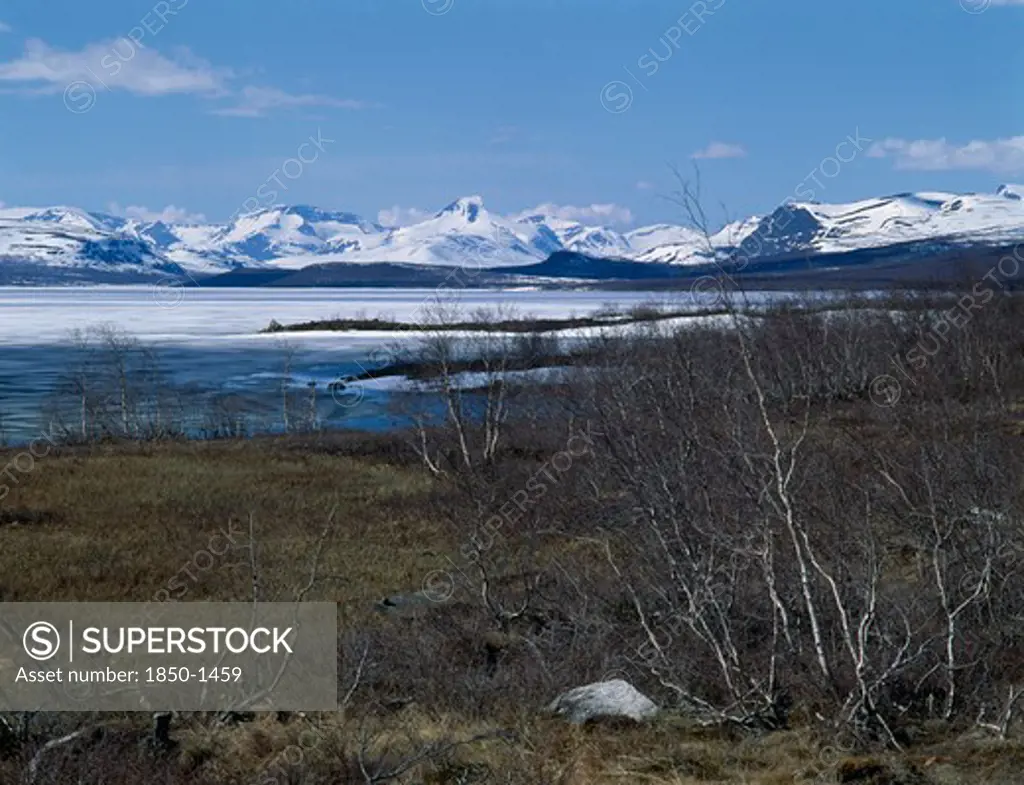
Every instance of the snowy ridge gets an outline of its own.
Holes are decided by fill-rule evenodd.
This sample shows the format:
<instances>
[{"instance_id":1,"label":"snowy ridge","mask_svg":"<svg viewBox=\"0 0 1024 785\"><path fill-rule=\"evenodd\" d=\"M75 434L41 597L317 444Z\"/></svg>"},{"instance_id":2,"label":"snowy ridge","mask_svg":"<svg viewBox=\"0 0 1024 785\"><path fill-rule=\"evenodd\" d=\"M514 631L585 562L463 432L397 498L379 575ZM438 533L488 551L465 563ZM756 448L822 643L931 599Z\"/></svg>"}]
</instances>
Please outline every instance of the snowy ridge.
<instances>
[{"instance_id":1,"label":"snowy ridge","mask_svg":"<svg viewBox=\"0 0 1024 785\"><path fill-rule=\"evenodd\" d=\"M913 241L941 239L988 245L1024 239L1024 204L1012 187L1002 186L995 195L938 193L930 192L901 194L890 197L864 200L848 204L830 205L811 203L788 203L761 220L745 244L750 247L754 256L796 253L833 253Z\"/></svg>"},{"instance_id":2,"label":"snowy ridge","mask_svg":"<svg viewBox=\"0 0 1024 785\"><path fill-rule=\"evenodd\" d=\"M54 207L40 210L21 208L0 209L0 264L17 263L73 270L86 270L110 273L154 274L181 274L181 268L164 256L148 242L134 233L121 231L103 216L68 207Z\"/></svg>"},{"instance_id":3,"label":"snowy ridge","mask_svg":"<svg viewBox=\"0 0 1024 785\"><path fill-rule=\"evenodd\" d=\"M6 265L135 274L212 273L239 268L300 268L326 262L385 262L437 265L475 264L484 269L540 263L556 251L570 251L593 257L681 265L699 264L738 250L754 260L797 254L832 253L932 239L962 245L992 245L1024 239L1024 186L1006 184L991 194L909 193L842 204L786 203L767 215L737 221L708 236L689 227L661 223L624 232L601 226L590 226L541 211L510 217L488 212L480 196L459 198L427 219L408 226L388 227L351 213L301 205L272 207L236 217L228 224L146 222L68 207L0 209L0 273Z\"/></svg>"}]
</instances>

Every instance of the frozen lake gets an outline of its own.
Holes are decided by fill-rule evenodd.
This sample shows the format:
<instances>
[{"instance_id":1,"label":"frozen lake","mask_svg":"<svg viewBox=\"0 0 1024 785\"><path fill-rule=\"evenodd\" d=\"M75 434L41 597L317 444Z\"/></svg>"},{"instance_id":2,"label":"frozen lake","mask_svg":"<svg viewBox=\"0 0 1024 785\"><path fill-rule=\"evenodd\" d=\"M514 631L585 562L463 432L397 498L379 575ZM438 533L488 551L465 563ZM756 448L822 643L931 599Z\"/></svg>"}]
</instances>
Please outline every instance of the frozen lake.
<instances>
[{"instance_id":1,"label":"frozen lake","mask_svg":"<svg viewBox=\"0 0 1024 785\"><path fill-rule=\"evenodd\" d=\"M0 406L6 438L16 443L34 438L45 425L42 412L77 360L70 338L71 331L107 324L120 328L153 349L169 382L199 392L218 391L268 397L281 388L287 343L293 356L288 377L298 396L314 381L324 389L328 383L368 367L398 338L410 340L409 334L373 333L259 334L273 319L285 323L337 317L385 317L402 321L420 321L437 296L433 290L385 289L163 289L154 287L0 288ZM688 293L468 290L445 294L444 301L467 313L481 307L510 306L521 316L555 317L586 316L608 304L622 309L653 300L680 309L693 302ZM332 406L329 396L321 401L320 416L325 426L382 428L388 393L369 391L357 405Z\"/></svg>"},{"instance_id":2,"label":"frozen lake","mask_svg":"<svg viewBox=\"0 0 1024 785\"><path fill-rule=\"evenodd\" d=\"M273 319L285 323L337 317L374 316L385 314L397 321L419 321L438 295L431 289L180 289L157 287L106 287L54 288L0 287L0 346L65 344L72 329L109 322L148 342L190 344L197 342L246 342L264 337L256 334ZM498 306L513 307L521 315L556 317L589 314L607 304L624 307L648 301L669 302L680 307L691 299L688 293L675 294L635 292L536 291L448 290L443 296L443 303L455 302L462 311ZM340 335L335 338L343 343L348 338Z\"/></svg>"}]
</instances>

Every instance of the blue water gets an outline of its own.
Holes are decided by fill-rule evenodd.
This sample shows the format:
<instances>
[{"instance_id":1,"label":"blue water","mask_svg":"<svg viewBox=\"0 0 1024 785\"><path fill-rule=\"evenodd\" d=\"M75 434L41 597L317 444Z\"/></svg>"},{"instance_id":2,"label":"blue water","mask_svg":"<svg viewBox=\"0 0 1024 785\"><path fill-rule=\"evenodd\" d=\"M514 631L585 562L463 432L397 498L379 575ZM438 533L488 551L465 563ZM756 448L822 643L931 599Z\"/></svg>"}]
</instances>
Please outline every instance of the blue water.
<instances>
[{"instance_id":1,"label":"blue water","mask_svg":"<svg viewBox=\"0 0 1024 785\"><path fill-rule=\"evenodd\" d=\"M397 405L410 406L410 396L372 388L332 398L327 386L333 381L380 367L389 356L395 335L338 333L263 335L259 332L273 319L286 323L322 318L384 316L400 320L421 321L423 309L435 293L429 290L185 290L177 300L147 287L30 288L0 287L0 410L6 442L20 443L35 438L51 426L46 411L57 397L70 409L75 396L58 393L83 355L73 345L69 331L107 323L135 337L155 354L169 396L184 399L193 430L217 397L239 396L255 431L281 428L281 386L287 342L293 352L288 385L294 397L292 421L299 424L308 414L308 382L317 382L317 421L320 426L381 430L405 421L393 411ZM521 316L552 316L587 315L608 304L623 308L666 296L641 292L468 291L457 294L464 312L488 305L512 308Z\"/></svg>"},{"instance_id":2,"label":"blue water","mask_svg":"<svg viewBox=\"0 0 1024 785\"><path fill-rule=\"evenodd\" d=\"M329 384L366 370L375 371L364 351L297 349L286 374L281 352L272 347L214 347L162 346L153 348L160 374L159 393L168 411L182 412L190 433L195 436L216 401L230 397L244 409L250 432L281 430L282 426L282 384L289 390L289 412L293 427L310 425L310 382L316 382L316 423L321 427L342 427L375 430L392 428L407 420L395 413L395 394L361 385L343 390L329 390ZM15 444L35 438L41 430L49 427L49 409L61 401L66 421L73 424L77 397L68 386L74 375L71 371L80 360L81 354L66 346L47 345L6 347L0 355L0 403L6 440ZM153 398L155 386L139 377L133 384L143 401ZM110 406L117 408L116 396L111 396Z\"/></svg>"}]
</instances>

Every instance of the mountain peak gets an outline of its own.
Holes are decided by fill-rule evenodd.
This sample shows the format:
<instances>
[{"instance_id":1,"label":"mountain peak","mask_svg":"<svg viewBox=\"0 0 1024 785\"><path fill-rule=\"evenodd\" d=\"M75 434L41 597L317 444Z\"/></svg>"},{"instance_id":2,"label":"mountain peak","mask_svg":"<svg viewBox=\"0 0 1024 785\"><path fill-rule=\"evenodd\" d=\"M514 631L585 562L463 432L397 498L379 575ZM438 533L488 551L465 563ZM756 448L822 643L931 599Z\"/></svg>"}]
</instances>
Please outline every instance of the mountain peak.
<instances>
[{"instance_id":1,"label":"mountain peak","mask_svg":"<svg viewBox=\"0 0 1024 785\"><path fill-rule=\"evenodd\" d=\"M36 211L24 216L24 220L29 221L96 228L96 220L85 211L79 208L63 206L55 206Z\"/></svg>"},{"instance_id":2,"label":"mountain peak","mask_svg":"<svg viewBox=\"0 0 1024 785\"><path fill-rule=\"evenodd\" d=\"M353 225L361 228L365 231L380 230L379 226L355 213L344 211L327 209L306 205L293 205L284 210L284 214L298 217L311 224L332 222L333 223Z\"/></svg>"},{"instance_id":3,"label":"mountain peak","mask_svg":"<svg viewBox=\"0 0 1024 785\"><path fill-rule=\"evenodd\" d=\"M1004 184L999 186L996 192L997 196L1001 196L1008 199L1019 201L1024 200L1024 185L1010 184Z\"/></svg>"},{"instance_id":4,"label":"mountain peak","mask_svg":"<svg viewBox=\"0 0 1024 785\"><path fill-rule=\"evenodd\" d=\"M445 215L458 215L464 217L468 223L472 223L476 221L483 210L484 210L483 199L479 194L460 198L449 204L438 213L436 217L441 217Z\"/></svg>"}]
</instances>

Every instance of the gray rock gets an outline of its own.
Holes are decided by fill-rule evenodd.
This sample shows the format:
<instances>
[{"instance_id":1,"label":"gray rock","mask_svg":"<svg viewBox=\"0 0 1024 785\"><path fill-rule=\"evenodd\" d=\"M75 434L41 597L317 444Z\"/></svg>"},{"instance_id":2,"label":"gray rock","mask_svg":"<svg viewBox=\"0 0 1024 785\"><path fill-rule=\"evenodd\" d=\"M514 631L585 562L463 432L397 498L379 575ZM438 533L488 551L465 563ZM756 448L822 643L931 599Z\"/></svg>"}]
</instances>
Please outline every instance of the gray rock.
<instances>
[{"instance_id":1,"label":"gray rock","mask_svg":"<svg viewBox=\"0 0 1024 785\"><path fill-rule=\"evenodd\" d=\"M654 717L659 710L656 704L624 680L617 679L609 681L594 683L576 688L560 695L547 707L547 711L563 716L572 723L581 724L594 719L624 717L640 722Z\"/></svg>"},{"instance_id":2,"label":"gray rock","mask_svg":"<svg viewBox=\"0 0 1024 785\"><path fill-rule=\"evenodd\" d=\"M438 604L433 601L421 590L407 595L397 594L388 596L379 602L375 606L378 611L387 615L412 616L428 610Z\"/></svg>"}]
</instances>

